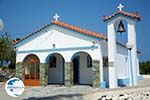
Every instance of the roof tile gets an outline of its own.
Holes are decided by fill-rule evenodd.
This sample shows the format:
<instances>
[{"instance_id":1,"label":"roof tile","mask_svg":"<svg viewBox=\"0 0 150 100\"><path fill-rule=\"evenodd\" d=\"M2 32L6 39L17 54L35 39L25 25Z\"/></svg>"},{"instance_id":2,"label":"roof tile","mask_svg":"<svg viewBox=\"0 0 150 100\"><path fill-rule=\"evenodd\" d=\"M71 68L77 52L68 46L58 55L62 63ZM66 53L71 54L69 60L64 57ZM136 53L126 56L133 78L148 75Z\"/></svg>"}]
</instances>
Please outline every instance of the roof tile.
<instances>
[{"instance_id":1,"label":"roof tile","mask_svg":"<svg viewBox=\"0 0 150 100\"><path fill-rule=\"evenodd\" d=\"M26 39L35 34L41 30L45 28L51 24L54 24L64 28L69 29L73 31L74 31L87 35L92 36L98 38L107 39L107 36L103 34L98 33L89 31L85 29L82 29L78 27L72 25L59 21L52 21L51 23L46 25L32 33L27 35L28 36L23 37L18 40L14 40L13 42L13 46L14 45Z\"/></svg>"},{"instance_id":2,"label":"roof tile","mask_svg":"<svg viewBox=\"0 0 150 100\"><path fill-rule=\"evenodd\" d=\"M106 21L118 15L119 14L121 14L125 16L137 19L139 22L141 20L140 15L139 16L138 12L134 13L131 13L123 11L118 11L114 13L110 16L104 16L103 20Z\"/></svg>"},{"instance_id":3,"label":"roof tile","mask_svg":"<svg viewBox=\"0 0 150 100\"><path fill-rule=\"evenodd\" d=\"M77 32L91 36L99 38L106 39L107 38L106 35L94 32L89 31L85 29L82 29L78 27L72 25L59 21L54 21L51 23L65 28L66 28Z\"/></svg>"}]
</instances>

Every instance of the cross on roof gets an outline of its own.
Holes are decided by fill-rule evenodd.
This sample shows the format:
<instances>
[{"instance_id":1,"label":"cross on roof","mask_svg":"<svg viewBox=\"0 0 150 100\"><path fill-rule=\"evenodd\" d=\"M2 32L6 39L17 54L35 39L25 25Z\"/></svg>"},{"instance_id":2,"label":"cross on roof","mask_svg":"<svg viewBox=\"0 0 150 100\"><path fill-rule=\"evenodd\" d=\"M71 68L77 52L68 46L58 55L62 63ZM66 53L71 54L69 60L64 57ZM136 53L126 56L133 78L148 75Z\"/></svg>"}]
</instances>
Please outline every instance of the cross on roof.
<instances>
[{"instance_id":1,"label":"cross on roof","mask_svg":"<svg viewBox=\"0 0 150 100\"><path fill-rule=\"evenodd\" d=\"M125 7L121 4L120 4L116 7L120 10L118 11L123 11L121 10Z\"/></svg>"},{"instance_id":2,"label":"cross on roof","mask_svg":"<svg viewBox=\"0 0 150 100\"><path fill-rule=\"evenodd\" d=\"M55 20L56 22L60 16L56 13L55 14L53 17Z\"/></svg>"}]
</instances>

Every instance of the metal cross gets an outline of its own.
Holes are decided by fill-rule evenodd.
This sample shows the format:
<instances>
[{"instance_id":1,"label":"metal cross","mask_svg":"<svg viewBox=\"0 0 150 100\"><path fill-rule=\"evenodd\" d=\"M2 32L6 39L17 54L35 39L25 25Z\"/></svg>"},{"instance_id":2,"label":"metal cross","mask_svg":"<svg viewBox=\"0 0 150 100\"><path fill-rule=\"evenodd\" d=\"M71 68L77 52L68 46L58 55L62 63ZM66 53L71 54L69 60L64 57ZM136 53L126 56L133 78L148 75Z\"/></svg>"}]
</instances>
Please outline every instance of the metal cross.
<instances>
[{"instance_id":1,"label":"metal cross","mask_svg":"<svg viewBox=\"0 0 150 100\"><path fill-rule=\"evenodd\" d=\"M121 12L124 7L122 4L121 4L120 3L117 7Z\"/></svg>"},{"instance_id":2,"label":"metal cross","mask_svg":"<svg viewBox=\"0 0 150 100\"><path fill-rule=\"evenodd\" d=\"M55 14L53 17L55 20L56 22L60 16L56 13Z\"/></svg>"}]
</instances>

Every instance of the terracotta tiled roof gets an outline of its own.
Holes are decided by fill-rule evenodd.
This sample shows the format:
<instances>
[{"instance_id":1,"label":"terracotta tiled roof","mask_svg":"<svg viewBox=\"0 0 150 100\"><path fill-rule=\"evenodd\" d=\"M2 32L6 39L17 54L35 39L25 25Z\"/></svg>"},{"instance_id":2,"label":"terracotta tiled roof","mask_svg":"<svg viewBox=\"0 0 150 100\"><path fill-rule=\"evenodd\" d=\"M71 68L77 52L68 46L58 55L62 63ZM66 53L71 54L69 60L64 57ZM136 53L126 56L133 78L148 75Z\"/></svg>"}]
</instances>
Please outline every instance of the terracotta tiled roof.
<instances>
[{"instance_id":1,"label":"terracotta tiled roof","mask_svg":"<svg viewBox=\"0 0 150 100\"><path fill-rule=\"evenodd\" d=\"M98 38L107 39L107 36L103 34L98 33L89 31L85 29L82 29L78 27L72 25L59 21L52 21L51 23L46 25L34 32L26 36L19 39L17 39L13 41L13 45L14 45L26 39L40 31L48 26L52 24L57 25L64 28L74 31L87 35L92 36Z\"/></svg>"},{"instance_id":2,"label":"terracotta tiled roof","mask_svg":"<svg viewBox=\"0 0 150 100\"><path fill-rule=\"evenodd\" d=\"M107 38L106 35L94 32L88 31L90 30L82 29L81 28L68 24L67 24L63 22L58 21L54 21L51 23L62 27L68 29L81 33L87 35L99 38L106 39Z\"/></svg>"},{"instance_id":3,"label":"terracotta tiled roof","mask_svg":"<svg viewBox=\"0 0 150 100\"><path fill-rule=\"evenodd\" d=\"M116 11L118 12L114 13L110 16L104 16L103 20L106 21L120 14L125 16L133 18L139 21L141 20L140 16L137 12L135 13L131 13L123 11Z\"/></svg>"},{"instance_id":4,"label":"terracotta tiled roof","mask_svg":"<svg viewBox=\"0 0 150 100\"><path fill-rule=\"evenodd\" d=\"M103 34L92 32L85 29L82 29L78 27L68 24L64 23L65 22L56 21L52 21L51 23L46 25L32 33L24 37L15 39L14 41L13 39L13 45L15 45L20 42L26 39L40 31L45 28L51 25L52 24L57 25L61 27L75 31L80 33L95 37L100 38L107 40L107 36ZM127 47L123 44L117 41L118 44L126 48ZM139 51L136 52L141 53Z\"/></svg>"}]
</instances>

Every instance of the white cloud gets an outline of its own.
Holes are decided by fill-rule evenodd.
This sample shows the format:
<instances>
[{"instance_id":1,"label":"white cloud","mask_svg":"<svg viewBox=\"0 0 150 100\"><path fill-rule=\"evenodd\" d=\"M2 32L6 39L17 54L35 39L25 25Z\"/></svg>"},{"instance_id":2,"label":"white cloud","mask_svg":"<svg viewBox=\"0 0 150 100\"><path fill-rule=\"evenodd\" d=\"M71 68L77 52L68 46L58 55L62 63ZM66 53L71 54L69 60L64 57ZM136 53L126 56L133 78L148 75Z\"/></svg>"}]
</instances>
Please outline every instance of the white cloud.
<instances>
[{"instance_id":1,"label":"white cloud","mask_svg":"<svg viewBox=\"0 0 150 100\"><path fill-rule=\"evenodd\" d=\"M4 25L2 20L0 18L0 32L4 27Z\"/></svg>"}]
</instances>

